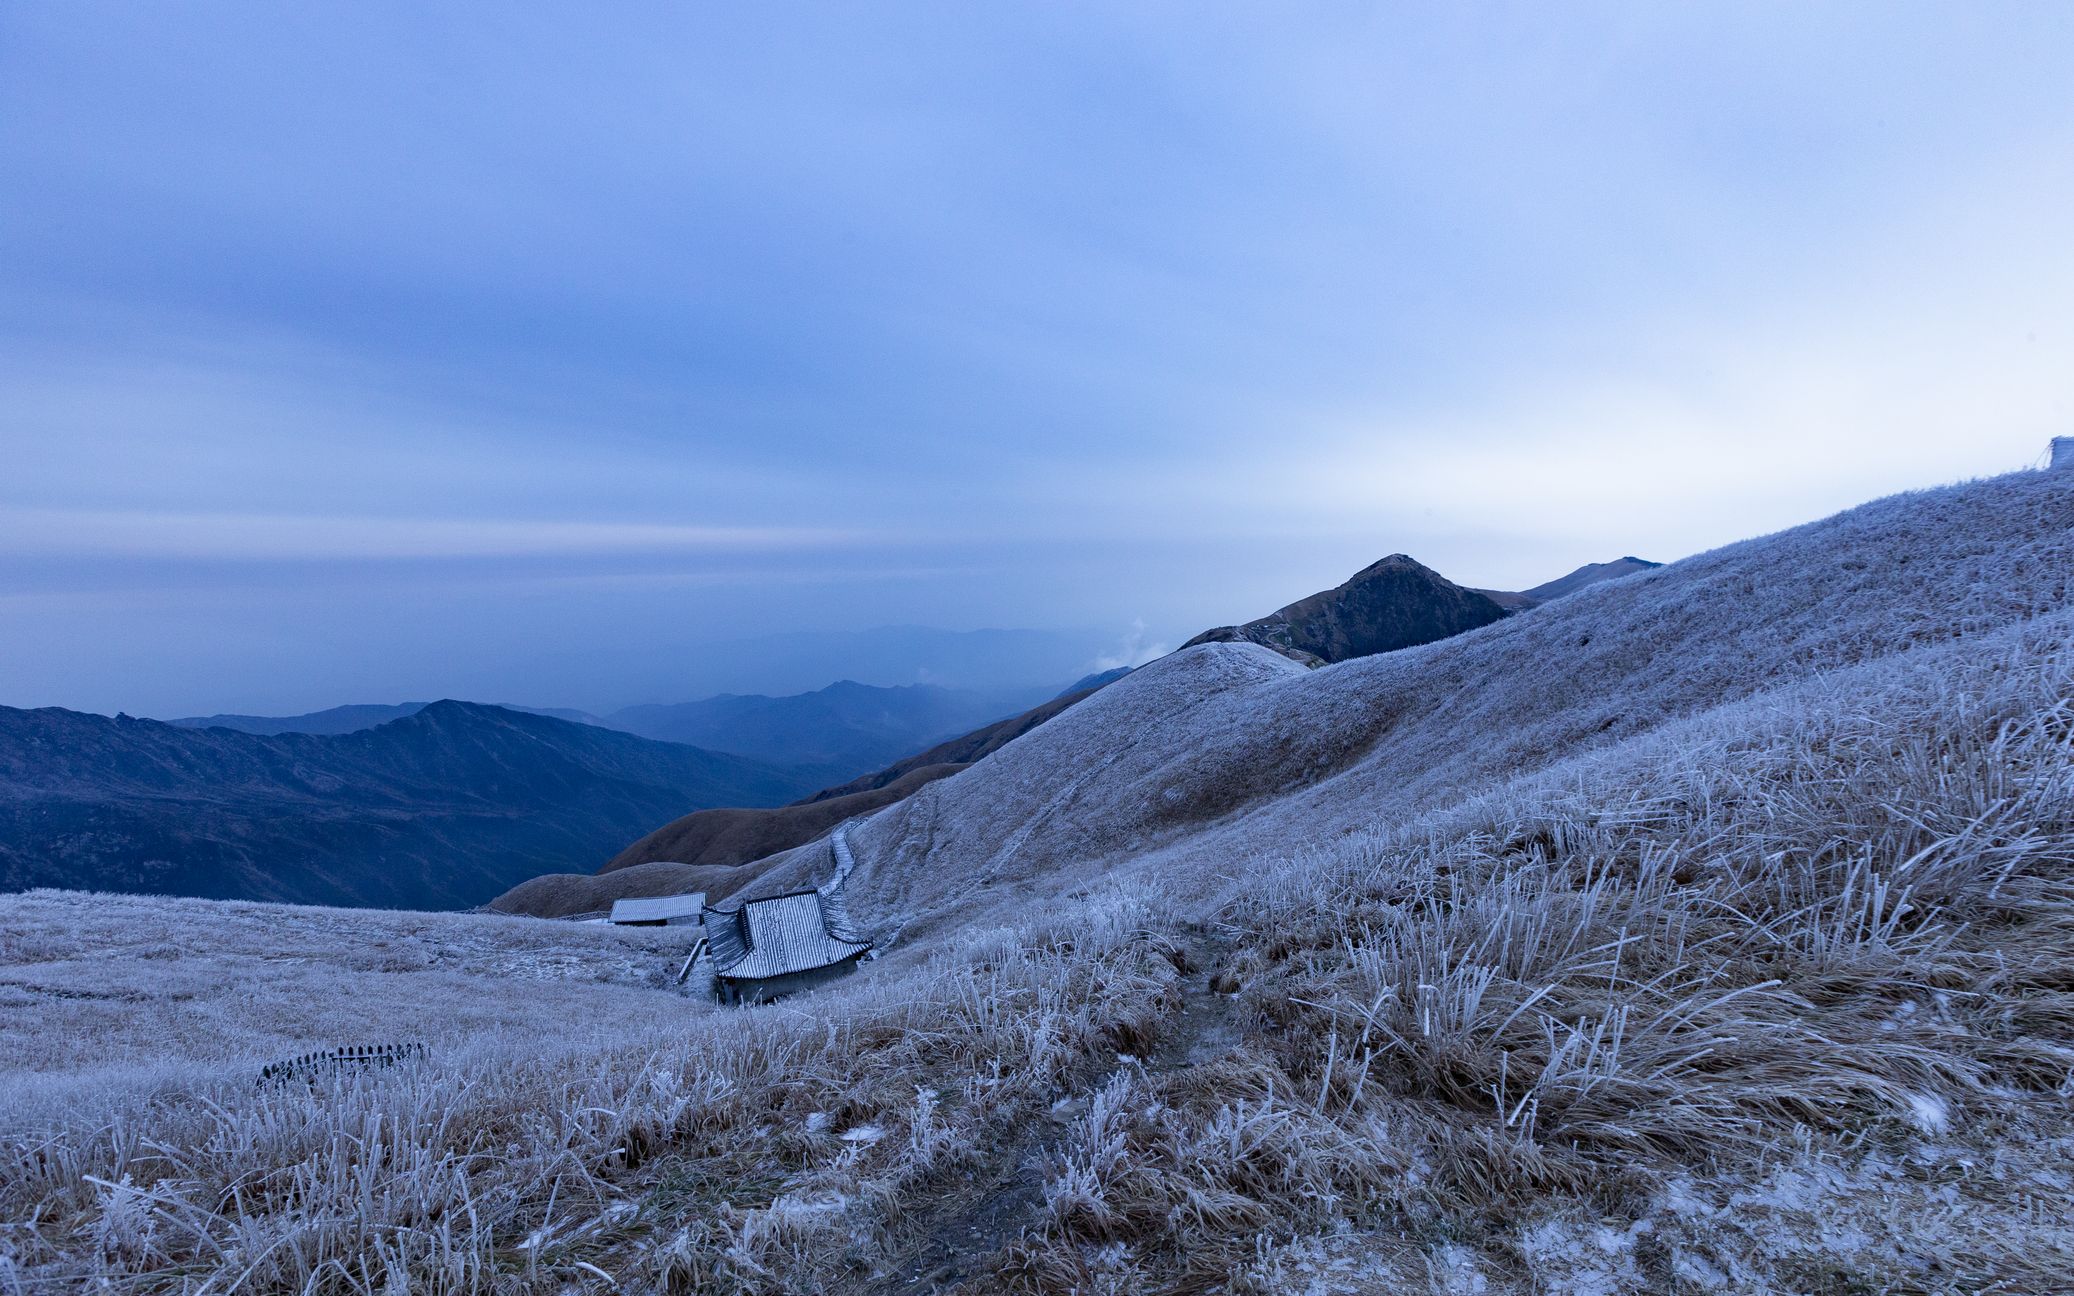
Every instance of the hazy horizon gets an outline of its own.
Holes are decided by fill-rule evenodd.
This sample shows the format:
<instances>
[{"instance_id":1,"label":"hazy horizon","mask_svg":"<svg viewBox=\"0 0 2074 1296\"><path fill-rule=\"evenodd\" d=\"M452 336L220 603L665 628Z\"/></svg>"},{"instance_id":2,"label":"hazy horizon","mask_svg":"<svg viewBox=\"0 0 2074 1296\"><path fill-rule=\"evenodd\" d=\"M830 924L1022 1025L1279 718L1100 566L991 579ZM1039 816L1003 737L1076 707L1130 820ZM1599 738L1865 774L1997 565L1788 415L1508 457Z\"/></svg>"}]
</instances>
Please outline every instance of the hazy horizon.
<instances>
[{"instance_id":1,"label":"hazy horizon","mask_svg":"<svg viewBox=\"0 0 2074 1296\"><path fill-rule=\"evenodd\" d=\"M294 716L349 705L395 705L432 702L449 696L471 702L586 711L602 716L630 707L699 701L722 694L793 695L818 691L845 681L884 687L923 685L996 693L1063 687L1110 665L1133 664L1171 645L1124 641L1117 646L1137 652L1106 652L1100 633L1001 628L957 632L924 627L892 626L821 635L810 632L669 646L660 665L653 651L622 651L595 670L565 659L522 660L508 678L518 681L541 675L560 681L570 696L507 696L494 692L469 697L455 694L344 697L302 707L291 700L265 712L215 706L199 710L131 710L131 714L165 720L224 715ZM613 682L601 688L600 673Z\"/></svg>"},{"instance_id":2,"label":"hazy horizon","mask_svg":"<svg viewBox=\"0 0 2074 1296\"><path fill-rule=\"evenodd\" d=\"M1094 660L1260 614L1400 550L1465 585L1515 589L1627 553L1665 562L1898 491L2023 467L2074 424L2074 256L2063 227L2074 189L2074 9L2023 3L1905 10L1873 4L1427 9L919 5L779 11L637 5L577 14L521 7L149 8L85 1L0 9L0 704L156 715L299 712L345 703L445 696L588 708L697 696L686 661L714 643L903 626L1031 628Z\"/></svg>"}]
</instances>

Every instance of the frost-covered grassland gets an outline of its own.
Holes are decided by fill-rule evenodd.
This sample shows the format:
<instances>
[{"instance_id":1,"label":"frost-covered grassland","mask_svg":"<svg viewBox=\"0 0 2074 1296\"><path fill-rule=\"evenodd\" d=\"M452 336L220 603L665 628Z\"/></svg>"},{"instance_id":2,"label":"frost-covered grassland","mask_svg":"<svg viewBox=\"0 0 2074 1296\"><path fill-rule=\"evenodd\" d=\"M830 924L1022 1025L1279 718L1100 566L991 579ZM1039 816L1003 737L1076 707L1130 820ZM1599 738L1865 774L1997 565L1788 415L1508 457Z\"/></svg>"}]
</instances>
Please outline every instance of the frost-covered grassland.
<instances>
[{"instance_id":1,"label":"frost-covered grassland","mask_svg":"<svg viewBox=\"0 0 2074 1296\"><path fill-rule=\"evenodd\" d=\"M829 1272L864 1254L913 1198L978 1150L1041 1118L1059 1091L1087 1087L1119 1041L1146 1040L1174 975L1145 934L1143 909L1115 898L1052 930L975 934L914 979L850 985L845 995L726 1013L687 1008L671 1021L589 1021L565 1031L545 1019L476 1035L467 1046L361 1077L258 1087L249 1071L188 1069L161 1082L99 1079L66 1087L61 1101L7 1112L0 1186L0 1290L76 1290L425 1292L608 1290L607 1273L638 1290L705 1291Z\"/></svg>"},{"instance_id":2,"label":"frost-covered grassland","mask_svg":"<svg viewBox=\"0 0 2074 1296\"><path fill-rule=\"evenodd\" d=\"M2074 474L2029 473L1884 499L1834 517L1586 589L1550 605L1446 641L1309 671L1257 646L1206 645L1151 664L968 769L875 816L852 833L861 864L850 886L853 914L916 932L1011 913L1020 886L1050 890L1142 868L1157 873L1163 893L1195 892L1206 876L1252 873L1298 845L1422 815L1508 779L1740 698L1903 651L1981 635L2066 608L2074 575ZM802 880L783 869L757 884L782 889Z\"/></svg>"},{"instance_id":3,"label":"frost-covered grassland","mask_svg":"<svg viewBox=\"0 0 2074 1296\"><path fill-rule=\"evenodd\" d=\"M1226 645L1157 663L855 835L859 873L964 863L962 872L878 883L939 907L889 959L819 995L727 1014L627 986L674 1011L555 1024L524 1006L555 979L501 978L514 1018L390 1071L282 1088L255 1088L248 1068L197 1061L166 1074L58 1076L0 1124L0 1291L896 1291L952 1251L967 1292L2057 1292L2074 1286L2074 618L2074 479L2034 476L1913 495L1586 593L1450 643L1293 677Z\"/></svg>"},{"instance_id":4,"label":"frost-covered grassland","mask_svg":"<svg viewBox=\"0 0 2074 1296\"><path fill-rule=\"evenodd\" d=\"M1227 1222L1312 1234L1293 1251L1448 1291L2074 1291L2074 979L2074 616L2061 614L1959 646L1928 650L1760 695L1496 790L1452 809L1301 857L1230 897L1238 1002L1252 1023L1217 1101L1250 1094L1259 1180ZM1050 1230L1085 1257L1121 1231L1138 1242L1110 1264L1125 1286L1181 1262L1209 1289L1220 1266L1245 1264L1246 1250L1196 1228L1184 1203L1207 1119L1174 1118L1176 1078L1124 1073L1111 1120L1080 1132L1082 1176L1055 1209ZM1268 1266L1288 1280L1298 1271L1276 1251ZM1247 1161L1245 1137L1216 1150Z\"/></svg>"},{"instance_id":5,"label":"frost-covered grassland","mask_svg":"<svg viewBox=\"0 0 2074 1296\"><path fill-rule=\"evenodd\" d=\"M662 990L694 937L689 930L537 922L483 915L415 913L37 891L0 897L0 1095L25 1081L47 1089L50 1073L114 1073L186 1063L257 1065L312 1049L351 1044L440 1042L503 1029L582 1030L600 1018L658 1020L680 1016L687 1004Z\"/></svg>"}]
</instances>

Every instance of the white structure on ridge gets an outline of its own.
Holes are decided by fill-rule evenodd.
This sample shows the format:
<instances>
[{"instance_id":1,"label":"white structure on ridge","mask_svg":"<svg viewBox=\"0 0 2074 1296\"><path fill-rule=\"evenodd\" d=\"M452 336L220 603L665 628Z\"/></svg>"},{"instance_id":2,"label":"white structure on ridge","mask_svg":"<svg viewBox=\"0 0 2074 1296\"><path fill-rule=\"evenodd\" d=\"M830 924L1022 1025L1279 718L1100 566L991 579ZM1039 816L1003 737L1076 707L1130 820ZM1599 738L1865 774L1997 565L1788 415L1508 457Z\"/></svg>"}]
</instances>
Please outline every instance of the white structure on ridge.
<instances>
[{"instance_id":1,"label":"white structure on ridge","mask_svg":"<svg viewBox=\"0 0 2074 1296\"><path fill-rule=\"evenodd\" d=\"M705 893L698 892L679 895L615 900L609 920L618 925L660 926L701 923L705 908Z\"/></svg>"},{"instance_id":2,"label":"white structure on ridge","mask_svg":"<svg viewBox=\"0 0 2074 1296\"><path fill-rule=\"evenodd\" d=\"M2050 452L2050 469L2055 470L2074 469L2074 436L2061 436L2052 438Z\"/></svg>"}]
</instances>

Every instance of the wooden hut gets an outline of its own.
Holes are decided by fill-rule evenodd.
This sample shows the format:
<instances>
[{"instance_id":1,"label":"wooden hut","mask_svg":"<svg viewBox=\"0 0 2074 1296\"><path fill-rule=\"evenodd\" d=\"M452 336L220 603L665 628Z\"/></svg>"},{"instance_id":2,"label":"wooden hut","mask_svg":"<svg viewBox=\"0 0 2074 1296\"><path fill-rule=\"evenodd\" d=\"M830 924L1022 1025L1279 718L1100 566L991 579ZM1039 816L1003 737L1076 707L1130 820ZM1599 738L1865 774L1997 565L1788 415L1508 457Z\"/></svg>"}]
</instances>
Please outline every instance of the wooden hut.
<instances>
[{"instance_id":1,"label":"wooden hut","mask_svg":"<svg viewBox=\"0 0 2074 1296\"><path fill-rule=\"evenodd\" d=\"M670 896L623 899L614 901L609 920L616 925L662 926L701 923L705 909L705 892Z\"/></svg>"},{"instance_id":2,"label":"wooden hut","mask_svg":"<svg viewBox=\"0 0 2074 1296\"><path fill-rule=\"evenodd\" d=\"M852 929L837 894L809 890L745 901L732 911L709 909L704 914L704 930L713 971L715 996L726 1003L759 1002L807 989L850 973L871 948L870 943Z\"/></svg>"}]
</instances>

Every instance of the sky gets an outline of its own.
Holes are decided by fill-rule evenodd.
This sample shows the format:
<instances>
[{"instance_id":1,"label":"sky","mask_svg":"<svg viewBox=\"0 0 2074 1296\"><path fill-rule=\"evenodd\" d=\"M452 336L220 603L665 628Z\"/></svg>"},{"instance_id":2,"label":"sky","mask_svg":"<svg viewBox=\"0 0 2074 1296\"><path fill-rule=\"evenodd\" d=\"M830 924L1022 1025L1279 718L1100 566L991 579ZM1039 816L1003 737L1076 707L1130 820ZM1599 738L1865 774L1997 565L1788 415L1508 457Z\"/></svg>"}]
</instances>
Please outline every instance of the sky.
<instances>
[{"instance_id":1,"label":"sky","mask_svg":"<svg viewBox=\"0 0 2074 1296\"><path fill-rule=\"evenodd\" d=\"M1264 613L1398 551L1473 587L1520 588L1623 553L1667 561L1899 490L2027 467L2074 424L2074 7L2058 3L1617 5L837 4L230 4L17 0L0 7L0 704L168 715L457 696L596 709L770 685L758 643L895 626L1034 629L1053 636L1063 677Z\"/></svg>"}]
</instances>

